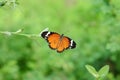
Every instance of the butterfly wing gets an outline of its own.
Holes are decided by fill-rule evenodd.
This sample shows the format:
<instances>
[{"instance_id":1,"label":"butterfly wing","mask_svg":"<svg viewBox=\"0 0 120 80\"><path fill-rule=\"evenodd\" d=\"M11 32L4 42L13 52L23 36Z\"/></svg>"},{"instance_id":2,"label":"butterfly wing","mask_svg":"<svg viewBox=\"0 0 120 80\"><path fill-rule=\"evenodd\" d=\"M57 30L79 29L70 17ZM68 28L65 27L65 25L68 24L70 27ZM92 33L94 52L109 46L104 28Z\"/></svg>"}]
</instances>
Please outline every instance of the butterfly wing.
<instances>
[{"instance_id":1,"label":"butterfly wing","mask_svg":"<svg viewBox=\"0 0 120 80\"><path fill-rule=\"evenodd\" d=\"M60 35L57 33L52 32L54 33L50 34L47 40L49 44L49 47L52 49L56 49L58 45L60 39Z\"/></svg>"},{"instance_id":2,"label":"butterfly wing","mask_svg":"<svg viewBox=\"0 0 120 80\"><path fill-rule=\"evenodd\" d=\"M69 48L70 42L69 38L63 36L61 40L60 40L57 48L57 52L63 52L64 50Z\"/></svg>"},{"instance_id":3,"label":"butterfly wing","mask_svg":"<svg viewBox=\"0 0 120 80\"><path fill-rule=\"evenodd\" d=\"M70 38L59 34L54 32L45 31L41 33L41 36L45 39L46 39L49 44L49 46L52 50L53 49L57 50L57 52L63 52L64 50L69 48L72 49L76 47L76 43L71 39Z\"/></svg>"}]
</instances>

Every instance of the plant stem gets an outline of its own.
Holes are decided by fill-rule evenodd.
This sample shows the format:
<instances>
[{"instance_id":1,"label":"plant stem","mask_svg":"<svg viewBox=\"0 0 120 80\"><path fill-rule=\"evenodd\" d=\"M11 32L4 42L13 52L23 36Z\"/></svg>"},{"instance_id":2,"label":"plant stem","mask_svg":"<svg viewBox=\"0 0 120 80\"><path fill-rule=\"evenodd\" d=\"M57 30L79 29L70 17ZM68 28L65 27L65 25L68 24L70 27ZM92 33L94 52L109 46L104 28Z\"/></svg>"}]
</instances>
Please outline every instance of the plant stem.
<instances>
[{"instance_id":1,"label":"plant stem","mask_svg":"<svg viewBox=\"0 0 120 80\"><path fill-rule=\"evenodd\" d=\"M37 34L28 34L20 33L24 30L20 29L18 31L14 32L4 31L0 31L0 34L3 34L9 36L13 35L17 35L24 36L29 38L34 37L41 37Z\"/></svg>"}]
</instances>

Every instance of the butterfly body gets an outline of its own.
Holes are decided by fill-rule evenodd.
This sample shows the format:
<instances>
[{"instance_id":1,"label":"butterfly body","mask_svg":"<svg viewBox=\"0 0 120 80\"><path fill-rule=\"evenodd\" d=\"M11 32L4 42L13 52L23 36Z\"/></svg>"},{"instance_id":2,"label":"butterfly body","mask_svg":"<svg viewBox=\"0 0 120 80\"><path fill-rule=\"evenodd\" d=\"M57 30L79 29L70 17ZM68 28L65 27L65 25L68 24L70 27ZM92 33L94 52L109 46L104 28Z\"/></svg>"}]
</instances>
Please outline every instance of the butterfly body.
<instances>
[{"instance_id":1,"label":"butterfly body","mask_svg":"<svg viewBox=\"0 0 120 80\"><path fill-rule=\"evenodd\" d=\"M41 34L42 37L49 43L49 47L52 49L57 50L58 53L59 51L59 53L64 51L64 50L69 48L72 49L76 47L76 43L71 39L68 37L64 36L64 34L61 35L55 32L43 31Z\"/></svg>"}]
</instances>

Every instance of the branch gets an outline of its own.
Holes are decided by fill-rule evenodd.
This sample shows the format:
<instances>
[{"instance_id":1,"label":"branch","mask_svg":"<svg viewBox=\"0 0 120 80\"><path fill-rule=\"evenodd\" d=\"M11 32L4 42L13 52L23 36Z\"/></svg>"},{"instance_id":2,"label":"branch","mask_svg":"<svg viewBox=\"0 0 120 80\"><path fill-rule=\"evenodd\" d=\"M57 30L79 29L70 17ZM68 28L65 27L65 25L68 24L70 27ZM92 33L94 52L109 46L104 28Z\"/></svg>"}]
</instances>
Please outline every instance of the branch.
<instances>
[{"instance_id":1,"label":"branch","mask_svg":"<svg viewBox=\"0 0 120 80\"><path fill-rule=\"evenodd\" d=\"M24 29L20 29L14 32L6 31L0 31L0 34L3 34L8 36L17 35L24 36L29 38L34 37L40 37L40 35L36 34L27 34L21 33L23 30Z\"/></svg>"}]
</instances>

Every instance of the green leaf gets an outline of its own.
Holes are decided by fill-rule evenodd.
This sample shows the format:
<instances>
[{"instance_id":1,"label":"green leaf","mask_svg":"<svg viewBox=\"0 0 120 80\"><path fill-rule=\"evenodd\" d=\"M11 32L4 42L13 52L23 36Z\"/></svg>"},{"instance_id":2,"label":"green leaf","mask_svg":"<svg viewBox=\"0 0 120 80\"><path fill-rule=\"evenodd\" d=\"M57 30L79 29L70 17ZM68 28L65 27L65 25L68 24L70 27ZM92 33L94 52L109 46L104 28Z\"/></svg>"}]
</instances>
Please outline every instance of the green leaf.
<instances>
[{"instance_id":1,"label":"green leaf","mask_svg":"<svg viewBox=\"0 0 120 80\"><path fill-rule=\"evenodd\" d=\"M100 69L98 73L99 73L100 77L104 78L108 73L109 71L109 65L106 65Z\"/></svg>"},{"instance_id":2,"label":"green leaf","mask_svg":"<svg viewBox=\"0 0 120 80\"><path fill-rule=\"evenodd\" d=\"M4 1L0 2L0 7L4 6L7 2L8 1Z\"/></svg>"},{"instance_id":3,"label":"green leaf","mask_svg":"<svg viewBox=\"0 0 120 80\"><path fill-rule=\"evenodd\" d=\"M95 68L89 65L87 65L85 66L88 71L96 78L100 77L99 76L98 72L95 70Z\"/></svg>"}]
</instances>

